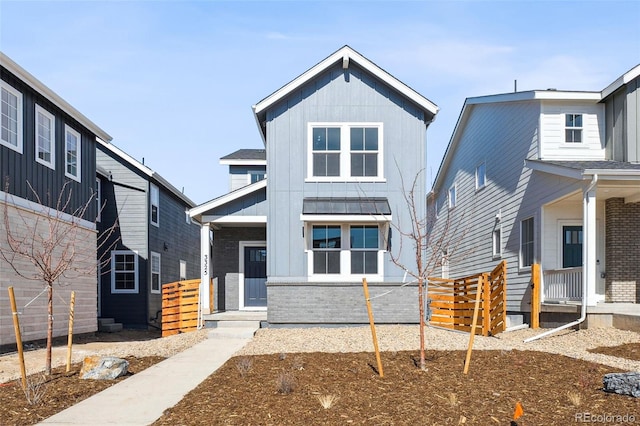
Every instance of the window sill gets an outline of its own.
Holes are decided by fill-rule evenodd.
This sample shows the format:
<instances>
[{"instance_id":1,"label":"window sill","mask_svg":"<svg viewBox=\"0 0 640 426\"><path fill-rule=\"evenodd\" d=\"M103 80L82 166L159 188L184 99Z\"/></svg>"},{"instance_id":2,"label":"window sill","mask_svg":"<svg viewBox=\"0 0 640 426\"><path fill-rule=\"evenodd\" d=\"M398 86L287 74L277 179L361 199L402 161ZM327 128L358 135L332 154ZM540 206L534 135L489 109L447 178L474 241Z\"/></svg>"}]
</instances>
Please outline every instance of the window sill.
<instances>
[{"instance_id":1,"label":"window sill","mask_svg":"<svg viewBox=\"0 0 640 426\"><path fill-rule=\"evenodd\" d=\"M312 275L308 276L308 282L313 283L336 283L357 282L361 282L364 277L369 282L384 282L384 277L379 274L361 276L363 275L352 275L332 274L330 275Z\"/></svg>"},{"instance_id":2,"label":"window sill","mask_svg":"<svg viewBox=\"0 0 640 426\"><path fill-rule=\"evenodd\" d=\"M331 177L330 178L322 177L308 177L303 181L306 183L323 183L327 182L332 183L386 183L386 179L383 177L375 177L353 178Z\"/></svg>"}]
</instances>

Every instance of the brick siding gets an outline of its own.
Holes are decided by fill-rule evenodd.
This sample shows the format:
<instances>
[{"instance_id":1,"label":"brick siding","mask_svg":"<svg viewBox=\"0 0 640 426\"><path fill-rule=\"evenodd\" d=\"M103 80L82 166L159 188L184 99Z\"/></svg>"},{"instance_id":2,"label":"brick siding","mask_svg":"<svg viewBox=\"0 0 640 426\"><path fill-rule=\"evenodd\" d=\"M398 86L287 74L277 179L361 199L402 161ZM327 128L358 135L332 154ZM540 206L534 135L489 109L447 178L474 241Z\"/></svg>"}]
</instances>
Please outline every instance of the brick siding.
<instances>
[{"instance_id":1,"label":"brick siding","mask_svg":"<svg viewBox=\"0 0 640 426\"><path fill-rule=\"evenodd\" d=\"M606 258L607 272L605 286L605 301L612 302L640 303L640 203L625 203L623 198L611 198L606 201Z\"/></svg>"}]
</instances>

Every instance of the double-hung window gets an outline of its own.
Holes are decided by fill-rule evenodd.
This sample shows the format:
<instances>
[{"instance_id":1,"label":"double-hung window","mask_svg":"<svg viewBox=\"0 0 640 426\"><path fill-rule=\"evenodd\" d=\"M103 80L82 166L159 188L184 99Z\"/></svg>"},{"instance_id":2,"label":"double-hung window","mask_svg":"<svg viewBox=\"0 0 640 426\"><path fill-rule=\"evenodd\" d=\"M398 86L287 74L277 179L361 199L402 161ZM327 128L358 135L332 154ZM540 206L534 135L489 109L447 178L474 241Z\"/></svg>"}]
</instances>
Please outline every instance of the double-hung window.
<instances>
[{"instance_id":1,"label":"double-hung window","mask_svg":"<svg viewBox=\"0 0 640 426\"><path fill-rule=\"evenodd\" d=\"M55 169L55 117L50 113L38 105L36 105L35 110L36 119L35 122L35 133L36 139L35 143L36 161L52 169Z\"/></svg>"},{"instance_id":2,"label":"double-hung window","mask_svg":"<svg viewBox=\"0 0 640 426\"><path fill-rule=\"evenodd\" d=\"M138 256L135 252L127 250L117 250L112 251L111 262L111 287L112 293L138 293Z\"/></svg>"},{"instance_id":3,"label":"double-hung window","mask_svg":"<svg viewBox=\"0 0 640 426\"><path fill-rule=\"evenodd\" d=\"M376 277L382 276L382 266L380 261L381 245L381 229L379 225L343 224L333 224L329 225L311 225L310 269L308 274L316 279L335 277L341 279L349 279L360 280L363 276Z\"/></svg>"},{"instance_id":4,"label":"double-hung window","mask_svg":"<svg viewBox=\"0 0 640 426\"><path fill-rule=\"evenodd\" d=\"M520 249L520 267L522 268L531 266L534 262L534 218L532 217L521 221L520 232L520 238L521 242Z\"/></svg>"},{"instance_id":5,"label":"double-hung window","mask_svg":"<svg viewBox=\"0 0 640 426\"><path fill-rule=\"evenodd\" d=\"M475 177L476 183L476 190L483 189L486 185L486 166L484 162L483 162L477 166L476 169Z\"/></svg>"},{"instance_id":6,"label":"double-hung window","mask_svg":"<svg viewBox=\"0 0 640 426\"><path fill-rule=\"evenodd\" d=\"M565 143L582 143L582 131L583 127L582 118L582 114L575 114L569 113L565 115Z\"/></svg>"},{"instance_id":7,"label":"double-hung window","mask_svg":"<svg viewBox=\"0 0 640 426\"><path fill-rule=\"evenodd\" d=\"M341 251L341 226L331 225L317 225L312 227L313 270L314 274L341 274L341 269L340 253Z\"/></svg>"},{"instance_id":8,"label":"double-hung window","mask_svg":"<svg viewBox=\"0 0 640 426\"><path fill-rule=\"evenodd\" d=\"M308 147L309 153L307 180L312 181L380 181L384 179L382 163L383 128L382 123L310 123L308 128L309 140Z\"/></svg>"},{"instance_id":9,"label":"double-hung window","mask_svg":"<svg viewBox=\"0 0 640 426\"><path fill-rule=\"evenodd\" d=\"M75 180L80 181L80 170L81 138L79 133L67 125L65 125L65 150L66 154L65 161L65 175Z\"/></svg>"},{"instance_id":10,"label":"double-hung window","mask_svg":"<svg viewBox=\"0 0 640 426\"><path fill-rule=\"evenodd\" d=\"M455 183L449 188L448 195L448 206L451 210L452 209L456 206L457 200L456 188L456 184Z\"/></svg>"},{"instance_id":11,"label":"double-hung window","mask_svg":"<svg viewBox=\"0 0 640 426\"><path fill-rule=\"evenodd\" d=\"M155 252L151 252L151 293L160 293L161 287L161 279L160 281L161 273L161 255Z\"/></svg>"},{"instance_id":12,"label":"double-hung window","mask_svg":"<svg viewBox=\"0 0 640 426\"><path fill-rule=\"evenodd\" d=\"M159 226L159 188L154 184L150 184L150 223L156 226Z\"/></svg>"},{"instance_id":13,"label":"double-hung window","mask_svg":"<svg viewBox=\"0 0 640 426\"><path fill-rule=\"evenodd\" d=\"M22 104L23 100L22 93L18 91L3 81L0 81L0 116L1 120L0 129L0 144L21 153L23 148L22 134L23 130L23 109Z\"/></svg>"}]
</instances>

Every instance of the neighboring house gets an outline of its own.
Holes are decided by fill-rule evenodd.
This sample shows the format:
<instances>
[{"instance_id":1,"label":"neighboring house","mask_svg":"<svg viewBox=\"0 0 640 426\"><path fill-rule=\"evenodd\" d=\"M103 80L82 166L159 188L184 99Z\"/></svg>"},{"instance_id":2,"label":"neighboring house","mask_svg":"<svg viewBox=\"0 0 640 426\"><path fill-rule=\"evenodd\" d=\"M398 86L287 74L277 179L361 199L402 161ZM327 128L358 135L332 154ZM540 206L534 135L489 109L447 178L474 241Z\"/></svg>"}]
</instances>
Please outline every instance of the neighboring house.
<instances>
[{"instance_id":1,"label":"neighboring house","mask_svg":"<svg viewBox=\"0 0 640 426\"><path fill-rule=\"evenodd\" d=\"M200 274L199 249L199 225L194 223L187 211L195 205L192 201L158 174L113 145L99 141L96 155L100 210L98 230L102 233L116 221L118 226L116 234L119 239L115 248L108 253L98 253L111 261L103 268L99 282L99 317L111 318L129 328L161 327L162 296L161 291L162 284L180 280L198 278Z\"/></svg>"},{"instance_id":2,"label":"neighboring house","mask_svg":"<svg viewBox=\"0 0 640 426\"><path fill-rule=\"evenodd\" d=\"M401 181L410 182L424 169L426 161L426 129L439 109L434 104L346 45L255 105L253 109L266 150L266 170L268 177L264 180L241 178L248 184L191 210L190 214L201 222L202 281L207 284L212 277L218 297L215 301L215 310L267 309L267 321L272 324L321 324L366 323L368 319L361 278L367 277L373 297L387 293L374 301L376 322L412 323L419 322L416 285L391 259L390 251L406 266L416 265L411 242L393 229L395 225L406 230L411 225ZM234 167L233 161L248 160L246 173L263 163L252 150L224 157L221 163ZM426 197L425 179L418 179L416 193ZM210 238L211 229L213 233L212 260L208 263ZM418 203L418 215L426 215L425 203Z\"/></svg>"},{"instance_id":3,"label":"neighboring house","mask_svg":"<svg viewBox=\"0 0 640 426\"><path fill-rule=\"evenodd\" d=\"M432 238L437 239L447 230L456 229L458 234L446 239L451 243L430 256L443 257L441 274L458 277L489 270L501 260L506 260L508 267L508 311L530 313L531 291L531 264L540 263L543 273L542 300L548 303L579 301L585 296L589 307L604 302L640 303L640 133L640 66L636 66L602 91L584 92L550 90L519 92L471 98L466 100L428 199L428 210L434 213ZM588 292L583 294L583 282Z\"/></svg>"},{"instance_id":4,"label":"neighboring house","mask_svg":"<svg viewBox=\"0 0 640 426\"><path fill-rule=\"evenodd\" d=\"M96 137L110 142L111 137L55 93L4 54L0 52L1 96L0 176L4 185L0 194L0 207L3 211L0 223L0 243L4 250L8 249L4 216L5 207L11 232L19 237L32 235L36 223L46 226L47 220L42 217L50 208L49 215L61 218L62 222L78 224L79 233L74 238L75 249L82 254L71 268L91 272L78 275L69 273L59 279L54 285L54 336L66 335L68 330L67 316L71 290L76 293L74 331L79 334L97 330L96 304L96 206L94 200L96 188ZM43 339L47 337L47 297L40 293L47 287L44 282L27 280L18 276L8 264L0 259L0 346L15 342L12 318L8 297L7 287L14 287L24 341ZM59 195L64 190L69 202L62 211L57 211ZM27 261L20 261L20 270L28 275L33 266ZM72 216L73 212L90 203L83 217ZM6 193L4 183L9 183ZM42 204L35 202L39 198Z\"/></svg>"}]
</instances>

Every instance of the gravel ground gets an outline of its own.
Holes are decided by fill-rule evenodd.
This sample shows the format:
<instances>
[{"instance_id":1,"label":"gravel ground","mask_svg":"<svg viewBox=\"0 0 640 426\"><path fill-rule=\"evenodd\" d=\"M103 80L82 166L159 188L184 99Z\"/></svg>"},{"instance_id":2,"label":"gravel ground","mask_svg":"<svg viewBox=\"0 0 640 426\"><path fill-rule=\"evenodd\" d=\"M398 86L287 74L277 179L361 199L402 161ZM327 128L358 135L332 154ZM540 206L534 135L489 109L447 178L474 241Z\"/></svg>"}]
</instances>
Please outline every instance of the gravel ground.
<instances>
[{"instance_id":1,"label":"gravel ground","mask_svg":"<svg viewBox=\"0 0 640 426\"><path fill-rule=\"evenodd\" d=\"M545 330L524 329L500 334L495 337L475 336L474 350L492 349L497 350L532 350L554 353L603 364L630 371L640 371L640 362L590 352L586 350L601 346L615 346L626 343L640 343L640 333L609 328L594 328L580 331L565 330L544 338L525 344L524 339L540 334ZM370 326L339 328L268 328L258 330L254 338L235 355L252 355L276 353L313 352L360 352L373 350ZM87 355L136 356L155 356L169 357L206 339L209 331L205 330L149 340L94 342L74 345L72 361L79 362ZM376 331L381 351L415 350L419 348L419 327L415 325L378 325ZM466 350L469 342L469 334L428 327L425 331L425 341L427 350ZM19 370L16 353L0 356L0 383L19 378ZM26 351L25 356L28 373L39 371L44 367L44 350ZM62 365L66 362L66 347L55 347L53 355L53 366Z\"/></svg>"},{"instance_id":2,"label":"gravel ground","mask_svg":"<svg viewBox=\"0 0 640 426\"><path fill-rule=\"evenodd\" d=\"M590 352L586 350L602 346L615 346L626 343L640 343L640 333L610 328L593 328L579 331L565 330L528 343L522 341L547 330L525 329L502 333L494 337L475 336L473 350L531 350L555 353L632 371L640 371L640 362ZM251 355L275 353L314 352L357 352L373 350L370 326L341 328L271 329L259 329L251 342L235 355ZM414 350L419 348L419 327L415 325L380 325L375 328L381 351L391 351ZM427 350L467 350L469 342L469 334L428 327L425 331L425 346Z\"/></svg>"}]
</instances>

